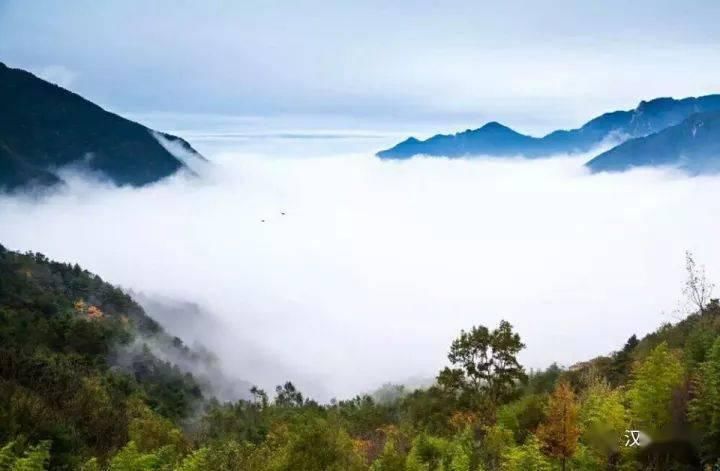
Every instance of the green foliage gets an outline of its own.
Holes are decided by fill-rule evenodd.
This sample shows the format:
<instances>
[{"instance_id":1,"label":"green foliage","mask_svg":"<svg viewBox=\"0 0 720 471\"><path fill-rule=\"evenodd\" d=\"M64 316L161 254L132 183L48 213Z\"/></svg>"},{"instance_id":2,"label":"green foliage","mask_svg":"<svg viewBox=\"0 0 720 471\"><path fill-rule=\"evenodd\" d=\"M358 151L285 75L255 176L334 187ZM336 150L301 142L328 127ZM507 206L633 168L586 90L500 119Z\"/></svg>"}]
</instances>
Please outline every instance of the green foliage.
<instances>
[{"instance_id":1,"label":"green foliage","mask_svg":"<svg viewBox=\"0 0 720 471\"><path fill-rule=\"evenodd\" d=\"M531 371L528 375L528 380L524 391L529 394L548 394L553 391L557 382L560 378L563 372L563 371L556 363L552 363L547 369L538 371Z\"/></svg>"},{"instance_id":2,"label":"green foliage","mask_svg":"<svg viewBox=\"0 0 720 471\"><path fill-rule=\"evenodd\" d=\"M545 410L547 402L547 396L538 394L529 394L500 407L497 413L497 422L506 429L512 431L515 441L520 443L524 442L528 435L533 434L545 417Z\"/></svg>"},{"instance_id":3,"label":"green foliage","mask_svg":"<svg viewBox=\"0 0 720 471\"><path fill-rule=\"evenodd\" d=\"M633 360L632 355L639 343L637 337L634 333L627 341L622 349L614 354L611 363L608 374L608 380L614 385L618 385L626 382L631 372L632 364Z\"/></svg>"},{"instance_id":4,"label":"green foliage","mask_svg":"<svg viewBox=\"0 0 720 471\"><path fill-rule=\"evenodd\" d=\"M405 471L406 467L406 456L399 450L397 442L393 438L386 441L382 452L372 464L370 468L371 471Z\"/></svg>"},{"instance_id":5,"label":"green foliage","mask_svg":"<svg viewBox=\"0 0 720 471\"><path fill-rule=\"evenodd\" d=\"M137 399L132 399L128 405L128 414L130 418L128 429L128 437L135 445L139 451L143 452L168 447L179 452L184 450L188 447L183 434L171 421L150 410L146 404Z\"/></svg>"},{"instance_id":6,"label":"green foliage","mask_svg":"<svg viewBox=\"0 0 720 471\"><path fill-rule=\"evenodd\" d=\"M512 431L505 428L501 425L494 425L485 429L485 434L482 440L480 450L481 459L487 469L492 470L500 469L503 458L508 451L516 445Z\"/></svg>"},{"instance_id":7,"label":"green foliage","mask_svg":"<svg viewBox=\"0 0 720 471\"><path fill-rule=\"evenodd\" d=\"M204 471L210 469L218 469L210 467L211 461L211 450L205 447L197 450L192 453L185 458L176 469L176 471Z\"/></svg>"},{"instance_id":8,"label":"green foliage","mask_svg":"<svg viewBox=\"0 0 720 471\"><path fill-rule=\"evenodd\" d=\"M406 471L468 471L479 470L479 457L473 437L472 430L469 428L464 431L448 439L421 433L413 440L412 447L407 457L406 466Z\"/></svg>"},{"instance_id":9,"label":"green foliage","mask_svg":"<svg viewBox=\"0 0 720 471\"><path fill-rule=\"evenodd\" d=\"M474 440L472 428L468 427L461 433L453 437L446 452L448 456L447 463L445 467L445 471L480 471L480 463L479 454Z\"/></svg>"},{"instance_id":10,"label":"green foliage","mask_svg":"<svg viewBox=\"0 0 720 471\"><path fill-rule=\"evenodd\" d=\"M234 403L220 404L213 400L208 407L201 420L199 438L204 441L234 440L241 443L245 442L260 444L268 434L268 425L265 416L269 411L266 403L260 402L238 401Z\"/></svg>"},{"instance_id":11,"label":"green foliage","mask_svg":"<svg viewBox=\"0 0 720 471\"><path fill-rule=\"evenodd\" d=\"M171 471L174 467L177 461L177 457L176 450L171 446L164 447L156 450L145 452L140 451L134 441L130 441L127 445L114 456L111 461L109 467L109 471L123 471L154 470Z\"/></svg>"},{"instance_id":12,"label":"green foliage","mask_svg":"<svg viewBox=\"0 0 720 471\"><path fill-rule=\"evenodd\" d=\"M0 449L0 471L43 471L48 469L50 458L50 451L51 443L48 441L42 441L36 445L27 448L26 450L22 451L20 446L15 442L9 442Z\"/></svg>"},{"instance_id":13,"label":"green foliage","mask_svg":"<svg viewBox=\"0 0 720 471\"><path fill-rule=\"evenodd\" d=\"M364 459L357 451L351 438L337 423L314 416L304 416L293 421L290 425L282 424L274 430L268 440L273 459L271 469L278 471L311 471L320 469L331 471L348 471L364 469Z\"/></svg>"},{"instance_id":14,"label":"green foliage","mask_svg":"<svg viewBox=\"0 0 720 471\"><path fill-rule=\"evenodd\" d=\"M608 464L605 459L592 450L585 446L580 444L574 454L570 463L569 469L576 471L594 471L602 469L612 469Z\"/></svg>"},{"instance_id":15,"label":"green foliage","mask_svg":"<svg viewBox=\"0 0 720 471\"><path fill-rule=\"evenodd\" d=\"M635 425L640 428L649 432L664 430L671 423L671 403L674 391L681 385L684 377L683 367L678 355L670 350L664 341L652 350L648 356L637 366L633 374L633 379L627 394L631 409L631 416Z\"/></svg>"},{"instance_id":16,"label":"green foliage","mask_svg":"<svg viewBox=\"0 0 720 471\"><path fill-rule=\"evenodd\" d=\"M459 391L467 396L473 405L477 405L479 399L485 399L492 407L512 396L516 389L518 382L525 379L524 371L517 361L517 355L524 347L518 334L512 331L512 327L507 321L501 321L500 326L492 331L483 326L474 327L468 332L462 331L459 337L453 341L448 358L453 365L460 366L455 368L446 368L438 375L438 383L448 389Z\"/></svg>"},{"instance_id":17,"label":"green foliage","mask_svg":"<svg viewBox=\"0 0 720 471\"><path fill-rule=\"evenodd\" d=\"M340 401L337 405L336 409L343 422L344 427L354 436L360 436L367 437L371 436L379 429L385 425L397 421L397 408L395 404L391 403L378 404L371 396L363 395L365 396L359 396L347 401Z\"/></svg>"},{"instance_id":18,"label":"green foliage","mask_svg":"<svg viewBox=\"0 0 720 471\"><path fill-rule=\"evenodd\" d=\"M407 458L407 471L435 471L443 469L445 460L447 457L447 450L449 446L448 440L438 437L431 436L423 433L415 438L412 443L412 447Z\"/></svg>"},{"instance_id":19,"label":"green foliage","mask_svg":"<svg viewBox=\"0 0 720 471\"><path fill-rule=\"evenodd\" d=\"M705 361L700 364L699 370L693 382L693 393L694 397L689 403L689 418L698 431L702 432L701 449L704 460L708 463L714 463L720 459L720 337L718 337L709 352Z\"/></svg>"},{"instance_id":20,"label":"green foliage","mask_svg":"<svg viewBox=\"0 0 720 471\"><path fill-rule=\"evenodd\" d=\"M530 436L523 445L512 447L508 449L503 457L501 471L551 471L552 467L550 460L541 452L540 443L535 436Z\"/></svg>"},{"instance_id":21,"label":"green foliage","mask_svg":"<svg viewBox=\"0 0 720 471\"><path fill-rule=\"evenodd\" d=\"M161 414L175 420L185 417L200 398L199 388L192 378L148 353L141 357L123 358L117 357L135 336L165 336L157 324L125 293L78 267L49 261L41 254L20 254L0 249L0 443L24 436L33 444L49 439L53 444L50 467L78 468L93 455L103 459L127 443L130 421L127 409L132 397L139 398Z\"/></svg>"},{"instance_id":22,"label":"green foliage","mask_svg":"<svg viewBox=\"0 0 720 471\"><path fill-rule=\"evenodd\" d=\"M595 454L598 461L607 464L612 454L617 450L620 440L628 426L629 420L622 392L617 389L612 389L608 382L601 378L595 378L585 391L582 398L580 412L580 421L582 425L582 439L586 446L582 449L585 455Z\"/></svg>"},{"instance_id":23,"label":"green foliage","mask_svg":"<svg viewBox=\"0 0 720 471\"><path fill-rule=\"evenodd\" d=\"M660 454L664 463L683 463L669 448L659 448L655 456L622 446L625 429L640 428L657 440L677 443L692 460L694 446L701 450L704 465L720 460L720 303L711 299L700 311L673 325L667 324L642 339L632 336L618 352L564 369L552 364L547 370L531 372L527 381L516 357L524 344L506 321L493 331L478 325L452 342L449 358L453 366L440 372L437 384L413 391L388 384L376 393L320 405L304 395L289 381L277 387L272 401L260 388L251 389L251 399L227 403L204 399L194 378L153 354L161 343L185 359L194 354L177 339L171 338L124 293L76 266L53 263L40 254L16 254L0 247L0 444L0 471L47 469L113 470L324 471L414 471L551 470L566 464L570 470L641 469Z\"/></svg>"}]
</instances>

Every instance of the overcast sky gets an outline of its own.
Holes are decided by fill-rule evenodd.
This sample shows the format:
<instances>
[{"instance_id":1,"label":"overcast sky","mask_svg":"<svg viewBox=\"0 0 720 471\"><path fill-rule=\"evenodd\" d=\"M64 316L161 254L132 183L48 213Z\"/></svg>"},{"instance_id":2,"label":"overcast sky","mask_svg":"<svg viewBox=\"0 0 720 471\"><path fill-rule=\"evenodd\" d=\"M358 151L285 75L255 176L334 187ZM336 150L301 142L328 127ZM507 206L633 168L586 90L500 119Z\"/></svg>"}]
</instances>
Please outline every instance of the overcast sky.
<instances>
[{"instance_id":1,"label":"overcast sky","mask_svg":"<svg viewBox=\"0 0 720 471\"><path fill-rule=\"evenodd\" d=\"M12 66L27 68L115 110L123 112L219 113L236 115L319 114L355 115L371 120L460 120L472 124L497 119L527 130L574 126L604 110L633 107L642 97L699 95L720 91L720 1L702 0L507 1L432 2L428 1L243 1L239 2L41 1L0 0L0 59Z\"/></svg>"}]
</instances>

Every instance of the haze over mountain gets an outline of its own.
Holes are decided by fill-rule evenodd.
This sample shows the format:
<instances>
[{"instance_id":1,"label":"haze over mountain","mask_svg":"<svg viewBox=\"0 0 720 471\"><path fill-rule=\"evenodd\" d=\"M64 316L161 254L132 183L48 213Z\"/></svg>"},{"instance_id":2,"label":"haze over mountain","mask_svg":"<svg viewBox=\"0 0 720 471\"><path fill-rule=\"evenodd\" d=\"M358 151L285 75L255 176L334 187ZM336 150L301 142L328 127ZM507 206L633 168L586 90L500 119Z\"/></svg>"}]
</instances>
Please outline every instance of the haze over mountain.
<instances>
[{"instance_id":1,"label":"haze over mountain","mask_svg":"<svg viewBox=\"0 0 720 471\"><path fill-rule=\"evenodd\" d=\"M187 167L184 158L203 159L185 140L172 135L158 132L109 112L76 94L43 80L24 70L10 68L0 62L0 185L0 189L12 190L29 184L48 185L60 183L62 178L57 171L68 165L100 174L117 185L142 186L159 180Z\"/></svg>"},{"instance_id":2,"label":"haze over mountain","mask_svg":"<svg viewBox=\"0 0 720 471\"><path fill-rule=\"evenodd\" d=\"M466 131L450 135L436 135L426 140L422 141L412 137L389 149L378 152L379 158L394 159L408 158L419 154L433 156L460 157L477 155L494 156L521 156L532 158L559 154L588 152L608 139L624 140L631 138L646 136L682 122L694 113L720 111L720 95L709 95L704 97L682 99L660 98L642 102L634 109L626 111L617 111L606 113L589 121L580 128L571 130L558 130L539 138L521 134L496 122L489 123L478 129Z\"/></svg>"},{"instance_id":3,"label":"haze over mountain","mask_svg":"<svg viewBox=\"0 0 720 471\"><path fill-rule=\"evenodd\" d=\"M720 170L720 112L696 113L681 123L650 135L629 140L594 158L585 165L593 171L621 171L643 166L674 166L692 174L716 172Z\"/></svg>"}]
</instances>

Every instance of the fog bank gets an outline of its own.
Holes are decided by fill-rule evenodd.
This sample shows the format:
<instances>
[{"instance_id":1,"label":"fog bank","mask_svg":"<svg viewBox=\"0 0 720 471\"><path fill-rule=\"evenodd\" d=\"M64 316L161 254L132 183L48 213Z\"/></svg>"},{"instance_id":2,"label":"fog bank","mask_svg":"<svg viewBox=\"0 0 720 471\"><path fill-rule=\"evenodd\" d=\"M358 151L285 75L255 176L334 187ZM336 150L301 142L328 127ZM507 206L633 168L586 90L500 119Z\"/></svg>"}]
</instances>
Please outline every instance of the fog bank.
<instances>
[{"instance_id":1,"label":"fog bank","mask_svg":"<svg viewBox=\"0 0 720 471\"><path fill-rule=\"evenodd\" d=\"M417 158L406 161L381 161L369 155L342 155L332 158L293 158L286 156L219 153L201 178L175 177L143 189L117 188L72 177L68 188L40 201L20 196L0 198L0 242L11 249L40 251L52 258L77 263L109 281L152 298L199 305L191 316L145 301L149 313L188 343L199 342L217 354L228 374L268 388L290 378L318 400L348 396L393 381L414 377L432 377L445 362L448 346L459 330L476 324L495 325L502 317L512 322L528 346L520 358L527 367L543 367L554 361L567 365L619 348L632 333L642 334L673 318L681 293L685 249L693 251L712 277L720 275L720 249L716 241L720 228L720 177L688 177L670 170L641 170L620 174L588 175L581 166L586 157L545 160L454 160Z\"/></svg>"}]
</instances>

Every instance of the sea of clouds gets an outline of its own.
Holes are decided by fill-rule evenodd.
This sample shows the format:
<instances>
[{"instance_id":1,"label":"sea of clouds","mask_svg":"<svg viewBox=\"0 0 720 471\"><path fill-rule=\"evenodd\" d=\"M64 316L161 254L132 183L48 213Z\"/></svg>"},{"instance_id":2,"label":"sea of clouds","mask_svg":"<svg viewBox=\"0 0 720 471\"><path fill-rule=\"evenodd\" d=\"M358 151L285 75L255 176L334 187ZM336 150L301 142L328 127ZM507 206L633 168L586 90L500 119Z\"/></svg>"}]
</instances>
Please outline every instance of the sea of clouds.
<instances>
[{"instance_id":1,"label":"sea of clouds","mask_svg":"<svg viewBox=\"0 0 720 471\"><path fill-rule=\"evenodd\" d=\"M225 151L217 153L198 178L179 175L143 189L119 188L70 174L67 188L40 199L24 195L0 197L0 243L11 249L40 251L54 259L76 263L145 298L148 310L171 332L217 353L227 374L269 388L288 379L319 400L347 397L391 381L433 377L446 362L447 347L460 330L479 324L494 326L502 319L510 320L528 346L520 358L527 367L544 367L554 361L567 365L615 350L633 333L643 334L677 318L684 276L684 250L691 250L712 276L720 277L720 177L688 177L671 170L638 170L620 174L589 175L581 166L588 156L533 160L416 158L404 161L382 161L368 154L294 158L290 155Z\"/></svg>"}]
</instances>

